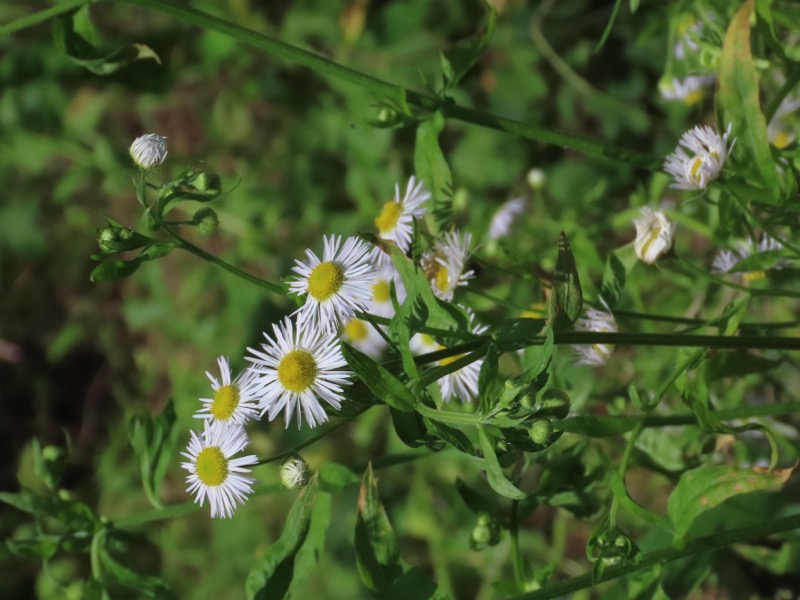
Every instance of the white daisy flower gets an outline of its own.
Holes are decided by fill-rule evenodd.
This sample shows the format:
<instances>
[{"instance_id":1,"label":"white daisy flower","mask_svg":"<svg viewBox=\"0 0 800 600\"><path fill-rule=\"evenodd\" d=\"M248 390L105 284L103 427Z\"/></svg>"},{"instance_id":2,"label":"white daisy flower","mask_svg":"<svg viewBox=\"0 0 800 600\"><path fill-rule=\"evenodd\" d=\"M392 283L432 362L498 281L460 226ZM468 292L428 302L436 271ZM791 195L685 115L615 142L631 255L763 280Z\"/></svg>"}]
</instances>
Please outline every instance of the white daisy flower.
<instances>
[{"instance_id":1,"label":"white daisy flower","mask_svg":"<svg viewBox=\"0 0 800 600\"><path fill-rule=\"evenodd\" d=\"M406 292L404 286L400 277L393 265L390 263L384 265L375 272L375 281L372 287L372 299L367 312L373 315L389 318L393 317L395 313L394 307L391 300L391 284L394 282L398 303L402 304L406 296Z\"/></svg>"},{"instance_id":2,"label":"white daisy flower","mask_svg":"<svg viewBox=\"0 0 800 600\"><path fill-rule=\"evenodd\" d=\"M298 315L298 325L307 323L311 330L319 328L334 331L343 323L353 317L356 311L365 310L372 297L372 286L375 280L374 270L370 258L370 249L366 243L355 237L347 238L342 246L340 236L325 236L322 261L310 250L306 250L307 261L297 261L293 271L299 276L289 283L290 291L298 295L308 294L306 303L294 313Z\"/></svg>"},{"instance_id":3,"label":"white daisy flower","mask_svg":"<svg viewBox=\"0 0 800 600\"><path fill-rule=\"evenodd\" d=\"M634 243L634 248L638 258L647 264L652 264L672 248L675 229L675 226L662 211L657 211L647 207L641 207L640 216L633 220L636 231L636 237Z\"/></svg>"},{"instance_id":4,"label":"white daisy flower","mask_svg":"<svg viewBox=\"0 0 800 600\"><path fill-rule=\"evenodd\" d=\"M518 216L524 213L527 205L527 200L522 197L507 201L494 214L489 227L488 238L491 240L497 240L507 235Z\"/></svg>"},{"instance_id":5,"label":"white daisy flower","mask_svg":"<svg viewBox=\"0 0 800 600\"><path fill-rule=\"evenodd\" d=\"M135 164L143 170L148 170L153 168L162 164L166 158L168 153L167 146L167 138L153 133L149 133L136 138L130 147L129 152Z\"/></svg>"},{"instance_id":6,"label":"white daisy flower","mask_svg":"<svg viewBox=\"0 0 800 600\"><path fill-rule=\"evenodd\" d=\"M269 421L273 420L283 411L287 428L296 409L299 429L303 415L310 428L329 420L321 401L336 409L340 408L343 397L342 386L349 384L350 375L336 333L299 323L294 327L291 319L287 318L281 323L273 325L274 339L264 334L269 343L261 345L262 352L248 348L253 357L248 357L258 375L259 384L263 385L261 415L268 413Z\"/></svg>"},{"instance_id":7,"label":"white daisy flower","mask_svg":"<svg viewBox=\"0 0 800 600\"><path fill-rule=\"evenodd\" d=\"M369 322L355 318L349 321L341 330L341 336L343 340L347 342L358 350L371 357L376 358L380 356L383 350L387 345L386 341L374 327Z\"/></svg>"},{"instance_id":8,"label":"white daisy flower","mask_svg":"<svg viewBox=\"0 0 800 600\"><path fill-rule=\"evenodd\" d=\"M202 507L207 497L211 507L211 517L230 518L238 505L244 503L246 496L252 492L253 479L242 474L251 472L245 467L257 464L258 458L254 455L232 458L248 445L248 437L241 427L228 423L210 420L205 420L203 433L199 436L192 430L187 452L180 453L189 460L180 465L190 472L185 481L189 484L188 492L194 495L194 501Z\"/></svg>"},{"instance_id":9,"label":"white daisy flower","mask_svg":"<svg viewBox=\"0 0 800 600\"><path fill-rule=\"evenodd\" d=\"M688 105L693 105L700 101L705 95L707 88L713 85L715 79L714 75L700 75L696 76L689 76L684 79L673 78L669 83L659 85L659 90L662 97L666 100L681 101Z\"/></svg>"},{"instance_id":10,"label":"white daisy flower","mask_svg":"<svg viewBox=\"0 0 800 600\"><path fill-rule=\"evenodd\" d=\"M405 194L401 199L399 183L395 185L395 194L394 199L389 201L384 204L375 222L381 239L393 241L404 254L410 249L414 218L422 218L427 211L423 205L431 196L430 192L425 188L422 181L417 181L415 177L411 176L407 184ZM387 257L381 251L382 256Z\"/></svg>"},{"instance_id":11,"label":"white daisy flower","mask_svg":"<svg viewBox=\"0 0 800 600\"><path fill-rule=\"evenodd\" d=\"M678 189L693 190L705 189L710 182L718 178L727 157L735 142L728 148L728 139L731 129L730 124L725 134L721 136L713 129L707 126L697 126L683 134L675 151L668 156L664 164L665 171L674 177L675 183L670 186Z\"/></svg>"},{"instance_id":12,"label":"white daisy flower","mask_svg":"<svg viewBox=\"0 0 800 600\"><path fill-rule=\"evenodd\" d=\"M575 330L589 332L612 333L618 331L616 322L613 315L606 307L606 311L593 308L587 310L584 316L575 323ZM573 345L573 349L578 356L577 364L593 366L603 366L613 352L614 345L596 343L594 344L583 344Z\"/></svg>"},{"instance_id":13,"label":"white daisy flower","mask_svg":"<svg viewBox=\"0 0 800 600\"><path fill-rule=\"evenodd\" d=\"M765 270L751 271L733 271L738 263L751 256L762 253L781 250L783 246L777 240L764 234L761 241L757 243L753 240L738 243L734 250L721 250L712 262L711 272L717 274L726 274L731 273L741 277L744 281L749 282L764 278L766 274ZM769 269L780 270L786 266L786 261L780 260Z\"/></svg>"},{"instance_id":14,"label":"white daisy flower","mask_svg":"<svg viewBox=\"0 0 800 600\"><path fill-rule=\"evenodd\" d=\"M256 378L256 373L251 369L247 369L241 373L232 381L230 366L227 357L219 356L218 361L221 377L220 382L209 372L205 372L209 379L214 393L212 398L200 398L204 406L195 413L195 418L211 419L232 423L242 426L248 421L259 417L259 397L260 387Z\"/></svg>"},{"instance_id":15,"label":"white daisy flower","mask_svg":"<svg viewBox=\"0 0 800 600\"><path fill-rule=\"evenodd\" d=\"M438 380L441 392L442 400L446 402L453 398L459 398L465 402L478 397L478 379L484 359L478 359L456 371L448 374ZM469 327L473 334L479 335L488 330L487 326L474 324L474 315L471 310L466 309L469 317ZM437 360L437 366L445 366L453 363L465 355L461 354ZM446 346L438 345L437 350L443 350Z\"/></svg>"},{"instance_id":16,"label":"white daisy flower","mask_svg":"<svg viewBox=\"0 0 800 600\"><path fill-rule=\"evenodd\" d=\"M434 294L439 298L446 301L452 301L456 287L467 285L468 280L474 277L474 271L464 271L471 243L471 234L467 233L462 236L458 232L452 231L446 233L442 239L436 241L432 249L424 254L421 258L421 265L431 284Z\"/></svg>"}]
</instances>

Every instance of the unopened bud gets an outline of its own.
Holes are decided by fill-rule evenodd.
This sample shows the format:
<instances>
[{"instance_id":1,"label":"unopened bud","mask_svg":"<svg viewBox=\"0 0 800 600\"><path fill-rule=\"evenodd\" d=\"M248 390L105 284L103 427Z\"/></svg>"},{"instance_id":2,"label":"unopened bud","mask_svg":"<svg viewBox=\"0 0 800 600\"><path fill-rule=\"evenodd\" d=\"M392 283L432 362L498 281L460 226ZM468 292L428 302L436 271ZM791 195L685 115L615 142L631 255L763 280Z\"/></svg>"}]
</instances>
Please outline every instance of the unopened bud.
<instances>
[{"instance_id":1,"label":"unopened bud","mask_svg":"<svg viewBox=\"0 0 800 600\"><path fill-rule=\"evenodd\" d=\"M151 133L136 138L130 147L129 152L135 164L143 170L148 170L160 165L164 162L168 154L166 137Z\"/></svg>"},{"instance_id":2,"label":"unopened bud","mask_svg":"<svg viewBox=\"0 0 800 600\"><path fill-rule=\"evenodd\" d=\"M550 419L540 419L534 422L533 422L528 431L530 439L537 445L547 445L553 433L553 426Z\"/></svg>"},{"instance_id":3,"label":"unopened bud","mask_svg":"<svg viewBox=\"0 0 800 600\"><path fill-rule=\"evenodd\" d=\"M538 168L534 168L528 171L527 177L527 181L530 186L533 190L541 190L546 183L546 175L544 171Z\"/></svg>"},{"instance_id":4,"label":"unopened bud","mask_svg":"<svg viewBox=\"0 0 800 600\"><path fill-rule=\"evenodd\" d=\"M216 196L220 194L222 186L220 176L216 173L201 171L192 182L195 187L209 196Z\"/></svg>"},{"instance_id":5,"label":"unopened bud","mask_svg":"<svg viewBox=\"0 0 800 600\"><path fill-rule=\"evenodd\" d=\"M204 235L208 235L216 232L219 227L219 219L217 214L212 208L204 207L194 213L193 222L196 225L199 232Z\"/></svg>"},{"instance_id":6,"label":"unopened bud","mask_svg":"<svg viewBox=\"0 0 800 600\"><path fill-rule=\"evenodd\" d=\"M282 464L280 472L280 477L282 485L287 489L292 490L298 489L304 487L308 481L308 465L301 457L291 457Z\"/></svg>"},{"instance_id":7,"label":"unopened bud","mask_svg":"<svg viewBox=\"0 0 800 600\"><path fill-rule=\"evenodd\" d=\"M548 390L542 400L541 405L540 414L552 417L558 419L563 419L569 414L570 408L570 402L569 398L565 393L558 390Z\"/></svg>"},{"instance_id":8,"label":"unopened bud","mask_svg":"<svg viewBox=\"0 0 800 600\"><path fill-rule=\"evenodd\" d=\"M481 513L478 517L477 522L471 533L470 542L471 548L475 550L481 550L487 547L496 545L500 540L500 528L493 518L488 513Z\"/></svg>"}]
</instances>

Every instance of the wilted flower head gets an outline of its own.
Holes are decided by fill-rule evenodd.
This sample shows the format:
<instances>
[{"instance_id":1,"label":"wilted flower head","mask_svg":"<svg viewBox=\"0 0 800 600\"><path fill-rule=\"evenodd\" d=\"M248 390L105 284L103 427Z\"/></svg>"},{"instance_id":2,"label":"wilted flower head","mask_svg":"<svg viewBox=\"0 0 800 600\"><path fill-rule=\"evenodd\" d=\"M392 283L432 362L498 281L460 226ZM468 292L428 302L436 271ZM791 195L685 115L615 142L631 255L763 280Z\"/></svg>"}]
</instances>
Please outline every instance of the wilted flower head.
<instances>
[{"instance_id":1,"label":"wilted flower head","mask_svg":"<svg viewBox=\"0 0 800 600\"><path fill-rule=\"evenodd\" d=\"M434 294L439 298L446 301L452 300L457 287L466 285L468 280L474 276L473 271L464 271L471 243L471 234L467 233L462 235L454 231L446 233L442 239L436 241L432 249L424 254L421 259L421 265L431 284Z\"/></svg>"},{"instance_id":2,"label":"wilted flower head","mask_svg":"<svg viewBox=\"0 0 800 600\"><path fill-rule=\"evenodd\" d=\"M491 221L488 234L489 240L496 240L507 235L516 218L524 212L528 201L522 197L506 201L495 213Z\"/></svg>"},{"instance_id":3,"label":"wilted flower head","mask_svg":"<svg viewBox=\"0 0 800 600\"><path fill-rule=\"evenodd\" d=\"M586 311L585 315L575 323L576 330L588 332L609 333L617 332L617 325L613 315L610 311L591 308ZM577 364L582 364L592 366L601 366L606 362L613 352L615 346L608 344L594 343L596 344L587 344L573 345L574 350L578 356Z\"/></svg>"},{"instance_id":4,"label":"wilted flower head","mask_svg":"<svg viewBox=\"0 0 800 600\"><path fill-rule=\"evenodd\" d=\"M636 229L636 237L634 243L634 247L638 258L647 264L653 264L659 258L671 249L673 242L675 226L666 216L663 212L654 210L648 207L642 207L640 216L634 219L633 223Z\"/></svg>"},{"instance_id":5,"label":"wilted flower head","mask_svg":"<svg viewBox=\"0 0 800 600\"><path fill-rule=\"evenodd\" d=\"M135 139L130 148L129 152L135 164L140 168L144 170L148 170L153 168L162 164L166 158L168 153L167 148L167 138L150 132Z\"/></svg>"},{"instance_id":6,"label":"wilted flower head","mask_svg":"<svg viewBox=\"0 0 800 600\"><path fill-rule=\"evenodd\" d=\"M293 456L288 459L281 465L280 474L281 483L286 489L293 490L303 487L308 483L308 465L300 456Z\"/></svg>"},{"instance_id":7,"label":"wilted flower head","mask_svg":"<svg viewBox=\"0 0 800 600\"><path fill-rule=\"evenodd\" d=\"M733 273L739 276L745 281L752 281L760 279L766 276L766 272L762 270L748 271L735 271L736 265L747 258L762 253L782 250L783 246L777 240L765 234L758 243L753 240L738 243L734 250L723 250L719 252L712 263L711 272L717 274L724 274ZM782 260L778 260L770 269L781 269L787 264Z\"/></svg>"},{"instance_id":8,"label":"wilted flower head","mask_svg":"<svg viewBox=\"0 0 800 600\"><path fill-rule=\"evenodd\" d=\"M705 189L711 181L717 179L721 171L735 140L728 146L728 139L731 129L730 124L726 132L721 137L713 128L706 126L697 126L683 134L675 151L668 156L664 164L665 171L674 177L675 183L670 186L677 189L696 190Z\"/></svg>"},{"instance_id":9,"label":"wilted flower head","mask_svg":"<svg viewBox=\"0 0 800 600\"><path fill-rule=\"evenodd\" d=\"M698 76L690 76L683 79L673 78L668 84L659 86L661 97L667 100L681 101L688 105L692 105L700 101L705 94L705 90L713 84L715 79L714 75L700 75Z\"/></svg>"}]
</instances>

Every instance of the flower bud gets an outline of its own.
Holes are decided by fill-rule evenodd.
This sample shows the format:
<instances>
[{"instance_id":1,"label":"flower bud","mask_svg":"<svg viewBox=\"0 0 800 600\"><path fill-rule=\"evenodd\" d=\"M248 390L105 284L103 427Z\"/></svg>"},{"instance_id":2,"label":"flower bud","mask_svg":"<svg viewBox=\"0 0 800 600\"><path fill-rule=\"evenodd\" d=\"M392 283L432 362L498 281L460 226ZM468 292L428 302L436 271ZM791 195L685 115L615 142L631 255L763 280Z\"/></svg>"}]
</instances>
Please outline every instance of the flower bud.
<instances>
[{"instance_id":1,"label":"flower bud","mask_svg":"<svg viewBox=\"0 0 800 600\"><path fill-rule=\"evenodd\" d=\"M637 257L646 264L653 264L672 248L675 226L666 216L663 212L654 210L648 207L642 207L640 216L635 218L633 222L636 229L636 235L634 246Z\"/></svg>"},{"instance_id":2,"label":"flower bud","mask_svg":"<svg viewBox=\"0 0 800 600\"><path fill-rule=\"evenodd\" d=\"M221 178L217 173L202 171L193 179L192 183L199 191L203 192L208 196L218 196L221 192Z\"/></svg>"},{"instance_id":3,"label":"flower bud","mask_svg":"<svg viewBox=\"0 0 800 600\"><path fill-rule=\"evenodd\" d=\"M528 431L530 439L537 445L547 445L553 433L553 427L551 419L540 419L533 422Z\"/></svg>"},{"instance_id":4,"label":"flower bud","mask_svg":"<svg viewBox=\"0 0 800 600\"><path fill-rule=\"evenodd\" d=\"M480 513L475 526L472 531L470 539L470 547L474 550L482 550L487 547L496 545L500 540L500 528L493 518L487 513Z\"/></svg>"},{"instance_id":5,"label":"flower bud","mask_svg":"<svg viewBox=\"0 0 800 600\"><path fill-rule=\"evenodd\" d=\"M216 212L213 209L205 207L197 211L193 217L193 222L197 227L199 232L204 235L208 235L215 232L219 227L219 219Z\"/></svg>"},{"instance_id":6,"label":"flower bud","mask_svg":"<svg viewBox=\"0 0 800 600\"><path fill-rule=\"evenodd\" d=\"M113 254L138 248L146 244L147 239L131 230L120 226L108 224L102 227L97 232L97 239L99 248L106 254Z\"/></svg>"},{"instance_id":7,"label":"flower bud","mask_svg":"<svg viewBox=\"0 0 800 600\"><path fill-rule=\"evenodd\" d=\"M168 153L167 148L167 137L152 133L146 134L135 139L130 148L129 152L135 164L142 170L148 170L153 168L162 164L166 158Z\"/></svg>"},{"instance_id":8,"label":"flower bud","mask_svg":"<svg viewBox=\"0 0 800 600\"><path fill-rule=\"evenodd\" d=\"M280 477L282 485L287 489L292 490L298 489L304 487L308 481L308 465L301 457L297 456L288 458L282 465L280 471Z\"/></svg>"},{"instance_id":9,"label":"flower bud","mask_svg":"<svg viewBox=\"0 0 800 600\"><path fill-rule=\"evenodd\" d=\"M532 168L527 174L527 181L530 186L533 190L541 190L546 183L546 175L544 171L540 169L536 168Z\"/></svg>"},{"instance_id":10,"label":"flower bud","mask_svg":"<svg viewBox=\"0 0 800 600\"><path fill-rule=\"evenodd\" d=\"M543 395L545 396L542 400L539 414L549 416L558 419L563 419L569 414L570 406L570 401L568 396L563 392L559 390L549 390Z\"/></svg>"}]
</instances>

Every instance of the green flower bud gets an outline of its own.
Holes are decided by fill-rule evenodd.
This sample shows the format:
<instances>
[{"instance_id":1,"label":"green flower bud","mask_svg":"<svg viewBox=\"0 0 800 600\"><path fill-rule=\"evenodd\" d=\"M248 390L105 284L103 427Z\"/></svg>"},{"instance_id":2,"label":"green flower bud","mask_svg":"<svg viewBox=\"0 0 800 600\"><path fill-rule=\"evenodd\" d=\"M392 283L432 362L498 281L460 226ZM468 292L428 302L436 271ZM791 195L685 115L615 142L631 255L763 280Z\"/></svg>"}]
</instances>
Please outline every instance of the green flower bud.
<instances>
[{"instance_id":1,"label":"green flower bud","mask_svg":"<svg viewBox=\"0 0 800 600\"><path fill-rule=\"evenodd\" d=\"M540 414L552 417L558 419L563 419L569 414L570 408L570 399L565 393L558 390L548 390L545 395L541 403Z\"/></svg>"},{"instance_id":2,"label":"green flower bud","mask_svg":"<svg viewBox=\"0 0 800 600\"><path fill-rule=\"evenodd\" d=\"M470 541L470 547L474 550L482 550L490 546L495 546L500 540L500 527L488 513L480 513L471 534Z\"/></svg>"},{"instance_id":3,"label":"green flower bud","mask_svg":"<svg viewBox=\"0 0 800 600\"><path fill-rule=\"evenodd\" d=\"M201 171L193 181L193 185L199 190L205 193L209 196L218 196L221 192L221 177L216 173L212 173Z\"/></svg>"},{"instance_id":4,"label":"green flower bud","mask_svg":"<svg viewBox=\"0 0 800 600\"><path fill-rule=\"evenodd\" d=\"M547 445L553 433L553 427L551 419L540 419L534 422L533 422L528 431L530 439L537 445Z\"/></svg>"},{"instance_id":5,"label":"green flower bud","mask_svg":"<svg viewBox=\"0 0 800 600\"><path fill-rule=\"evenodd\" d=\"M292 490L299 489L305 486L308 482L308 465L300 456L295 457L291 457L282 464L280 471L280 477L282 485L287 489Z\"/></svg>"},{"instance_id":6,"label":"green flower bud","mask_svg":"<svg viewBox=\"0 0 800 600\"><path fill-rule=\"evenodd\" d=\"M208 235L217 231L219 227L219 219L216 212L212 208L205 207L196 212L193 218L193 222L197 227L199 232L204 235Z\"/></svg>"},{"instance_id":7,"label":"green flower bud","mask_svg":"<svg viewBox=\"0 0 800 600\"><path fill-rule=\"evenodd\" d=\"M126 228L108 224L102 227L97 232L98 245L102 252L109 254L113 254L138 248L144 245L145 238Z\"/></svg>"}]
</instances>

